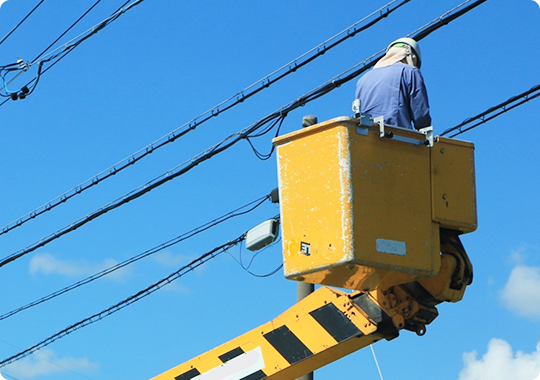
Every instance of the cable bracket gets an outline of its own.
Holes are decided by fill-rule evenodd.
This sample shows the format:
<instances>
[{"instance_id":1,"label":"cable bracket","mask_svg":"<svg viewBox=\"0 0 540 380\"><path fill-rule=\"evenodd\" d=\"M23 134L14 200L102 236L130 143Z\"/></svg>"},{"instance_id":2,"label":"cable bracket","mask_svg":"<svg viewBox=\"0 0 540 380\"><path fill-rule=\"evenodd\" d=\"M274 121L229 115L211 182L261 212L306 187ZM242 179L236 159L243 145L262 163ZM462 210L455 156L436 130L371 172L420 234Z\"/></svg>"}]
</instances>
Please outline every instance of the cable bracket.
<instances>
[{"instance_id":1,"label":"cable bracket","mask_svg":"<svg viewBox=\"0 0 540 380\"><path fill-rule=\"evenodd\" d=\"M426 136L426 140L424 141L424 145L431 148L434 144L433 131L433 126L429 126L418 130Z\"/></svg>"}]
</instances>

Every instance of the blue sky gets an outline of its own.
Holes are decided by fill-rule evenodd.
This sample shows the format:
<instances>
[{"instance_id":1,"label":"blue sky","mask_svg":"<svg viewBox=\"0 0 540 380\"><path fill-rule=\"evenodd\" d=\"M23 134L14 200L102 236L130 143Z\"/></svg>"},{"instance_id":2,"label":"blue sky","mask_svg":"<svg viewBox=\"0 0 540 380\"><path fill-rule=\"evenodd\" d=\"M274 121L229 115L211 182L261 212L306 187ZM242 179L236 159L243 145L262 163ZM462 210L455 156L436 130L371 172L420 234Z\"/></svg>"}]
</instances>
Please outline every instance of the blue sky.
<instances>
[{"instance_id":1,"label":"blue sky","mask_svg":"<svg viewBox=\"0 0 540 380\"><path fill-rule=\"evenodd\" d=\"M0 154L0 219L3 227L191 120L384 5L385 1L197 1L145 0L75 49L42 77L34 92L25 100L10 101L0 107L2 139ZM537 229L540 206L538 195L538 112L540 104L537 98L459 137L475 143L479 229L462 239L474 266L475 278L461 303L439 306L440 314L422 338L405 331L398 339L374 345L384 379L497 380L501 379L534 380L540 372L540 264ZM284 279L281 272L266 278L255 277L243 270L233 258L251 256L237 246L152 295L99 322L68 335L27 358L0 369L7 379L148 379L277 316L296 301L296 283ZM244 141L183 175L0 269L2 292L0 313L7 312L147 250L264 195L277 186L275 158L260 162ZM531 0L490 0L421 41L424 73L436 134L538 84L540 51L537 47L540 6ZM412 0L399 11L293 74L124 171L40 217L0 237L1 258L20 250L182 163L231 134L237 132L344 71L459 4L455 1ZM65 328L128 297L173 272L195 258L280 212L268 201L252 213L237 218L63 296L0 321L0 359L8 358ZM96 1L48 0L0 46L2 64L32 60ZM299 129L303 114L317 115L320 121L349 114L356 81L352 81L287 116L281 134ZM316 372L316 379L380 379L370 349L361 350ZM0 37L5 35L39 2L35 0L9 0L0 7ZM112 14L124 1L102 0L57 46L66 42ZM271 272L281 264L281 248L278 244L256 256L250 269L259 275ZM35 67L8 86L16 90L35 76ZM262 152L269 152L272 132L253 141Z\"/></svg>"}]
</instances>

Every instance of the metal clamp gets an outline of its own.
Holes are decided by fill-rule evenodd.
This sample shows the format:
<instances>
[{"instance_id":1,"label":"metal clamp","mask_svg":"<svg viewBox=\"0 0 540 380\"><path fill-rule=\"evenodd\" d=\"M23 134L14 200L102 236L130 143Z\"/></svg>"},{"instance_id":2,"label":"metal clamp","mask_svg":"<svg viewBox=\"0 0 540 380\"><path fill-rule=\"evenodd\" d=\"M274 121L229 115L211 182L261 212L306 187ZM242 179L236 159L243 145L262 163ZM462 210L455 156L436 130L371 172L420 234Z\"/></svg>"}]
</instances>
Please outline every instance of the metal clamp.
<instances>
[{"instance_id":1,"label":"metal clamp","mask_svg":"<svg viewBox=\"0 0 540 380\"><path fill-rule=\"evenodd\" d=\"M373 123L378 124L379 128L379 136L381 139L386 138L393 138L394 136L393 132L385 132L385 129L384 116L380 116L373 118Z\"/></svg>"},{"instance_id":2,"label":"metal clamp","mask_svg":"<svg viewBox=\"0 0 540 380\"><path fill-rule=\"evenodd\" d=\"M361 103L360 99L355 99L352 104L352 110L354 113L354 117L357 118L361 118Z\"/></svg>"},{"instance_id":3,"label":"metal clamp","mask_svg":"<svg viewBox=\"0 0 540 380\"><path fill-rule=\"evenodd\" d=\"M429 126L419 130L419 132L423 133L426 137L426 139L423 144L429 147L433 147L434 143L433 132L433 126Z\"/></svg>"}]
</instances>

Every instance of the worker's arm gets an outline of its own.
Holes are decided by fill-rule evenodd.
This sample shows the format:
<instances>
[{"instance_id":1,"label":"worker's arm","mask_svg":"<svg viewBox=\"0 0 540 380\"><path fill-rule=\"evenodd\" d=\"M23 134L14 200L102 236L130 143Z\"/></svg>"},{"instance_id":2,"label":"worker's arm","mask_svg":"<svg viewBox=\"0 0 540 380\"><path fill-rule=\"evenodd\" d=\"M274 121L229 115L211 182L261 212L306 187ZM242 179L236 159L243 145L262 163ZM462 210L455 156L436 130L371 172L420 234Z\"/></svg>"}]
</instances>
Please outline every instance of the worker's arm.
<instances>
[{"instance_id":1,"label":"worker's arm","mask_svg":"<svg viewBox=\"0 0 540 380\"><path fill-rule=\"evenodd\" d=\"M430 126L431 126L431 121L429 104L427 92L423 77L419 69L412 69L410 73L409 81L410 85L410 104L411 116L414 126L417 130Z\"/></svg>"}]
</instances>

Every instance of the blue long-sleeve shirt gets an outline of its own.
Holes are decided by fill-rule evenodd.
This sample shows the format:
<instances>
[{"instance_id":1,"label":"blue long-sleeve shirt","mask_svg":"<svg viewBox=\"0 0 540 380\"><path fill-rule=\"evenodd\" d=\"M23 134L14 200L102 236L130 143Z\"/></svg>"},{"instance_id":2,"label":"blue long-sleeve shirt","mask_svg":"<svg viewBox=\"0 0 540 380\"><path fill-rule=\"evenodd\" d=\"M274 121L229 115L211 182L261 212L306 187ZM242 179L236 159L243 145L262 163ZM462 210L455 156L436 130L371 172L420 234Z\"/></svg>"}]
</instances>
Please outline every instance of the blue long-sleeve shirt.
<instances>
[{"instance_id":1,"label":"blue long-sleeve shirt","mask_svg":"<svg viewBox=\"0 0 540 380\"><path fill-rule=\"evenodd\" d=\"M374 117L383 116L386 124L394 125L412 129L411 122L417 130L431 125L431 119L429 111L429 106L426 88L420 70L412 66L401 63L396 63L392 65L373 69L366 73L358 80L356 90L356 98L361 100L361 112L370 114Z\"/></svg>"}]
</instances>

